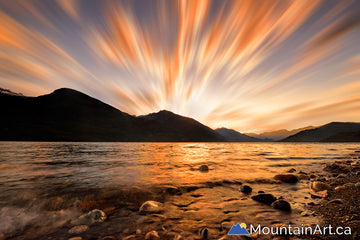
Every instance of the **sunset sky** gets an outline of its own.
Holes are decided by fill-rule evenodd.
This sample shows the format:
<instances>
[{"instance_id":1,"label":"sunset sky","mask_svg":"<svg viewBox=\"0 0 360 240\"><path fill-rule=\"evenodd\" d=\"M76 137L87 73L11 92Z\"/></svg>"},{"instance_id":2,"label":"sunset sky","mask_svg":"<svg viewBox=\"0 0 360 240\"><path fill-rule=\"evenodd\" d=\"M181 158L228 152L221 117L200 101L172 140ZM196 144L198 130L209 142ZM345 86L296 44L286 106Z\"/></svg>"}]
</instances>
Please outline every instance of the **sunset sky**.
<instances>
[{"instance_id":1,"label":"sunset sky","mask_svg":"<svg viewBox=\"0 0 360 240\"><path fill-rule=\"evenodd\" d=\"M192 117L213 128L222 127L233 128L242 132L260 132L285 128L290 129L313 125L319 125L334 121L360 121L360 1L327 1L306 0L288 1L282 0L194 1L109 1L82 0L31 1L0 0L0 87L31 96L36 96L49 93L58 88L65 87L76 89L101 100L130 114L141 115L166 109L182 115Z\"/></svg>"}]
</instances>

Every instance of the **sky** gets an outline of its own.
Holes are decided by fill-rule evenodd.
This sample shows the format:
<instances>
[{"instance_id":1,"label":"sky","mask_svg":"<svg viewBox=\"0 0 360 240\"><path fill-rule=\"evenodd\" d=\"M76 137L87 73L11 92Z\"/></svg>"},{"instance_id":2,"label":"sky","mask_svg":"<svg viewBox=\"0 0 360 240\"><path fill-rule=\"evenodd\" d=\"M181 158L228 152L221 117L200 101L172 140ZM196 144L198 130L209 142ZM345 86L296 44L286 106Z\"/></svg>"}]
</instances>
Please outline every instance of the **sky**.
<instances>
[{"instance_id":1,"label":"sky","mask_svg":"<svg viewBox=\"0 0 360 240\"><path fill-rule=\"evenodd\" d=\"M181 115L193 118L213 128L222 127L232 128L242 132L261 132L282 129L293 129L311 125L317 126L334 121L360 121L360 1L310 0L287 1L283 0L217 0L213 1L201 0L136 1L56 0L52 1L40 0L25 1L15 0L0 0L0 87L31 96L43 95L63 87L72 88L99 99L131 115L142 115L165 109Z\"/></svg>"}]
</instances>

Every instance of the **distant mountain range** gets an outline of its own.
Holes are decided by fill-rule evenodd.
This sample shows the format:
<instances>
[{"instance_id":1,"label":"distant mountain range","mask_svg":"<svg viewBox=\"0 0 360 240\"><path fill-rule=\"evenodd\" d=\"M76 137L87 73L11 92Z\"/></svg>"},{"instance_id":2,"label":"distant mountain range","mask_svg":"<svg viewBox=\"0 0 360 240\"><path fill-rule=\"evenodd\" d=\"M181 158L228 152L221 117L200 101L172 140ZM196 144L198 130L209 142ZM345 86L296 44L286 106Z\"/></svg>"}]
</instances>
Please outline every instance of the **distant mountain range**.
<instances>
[{"instance_id":1,"label":"distant mountain range","mask_svg":"<svg viewBox=\"0 0 360 240\"><path fill-rule=\"evenodd\" d=\"M295 134L302 131L315 128L317 128L313 126L309 126L307 127L290 130L284 129L269 132L265 132L260 134L252 133L243 133L249 136L254 137L260 139L271 141L278 141Z\"/></svg>"},{"instance_id":2,"label":"distant mountain range","mask_svg":"<svg viewBox=\"0 0 360 240\"><path fill-rule=\"evenodd\" d=\"M265 140L256 138L243 134L232 129L224 128L217 128L219 129L215 129L215 131L224 137L227 141L236 142L262 142Z\"/></svg>"},{"instance_id":3,"label":"distant mountain range","mask_svg":"<svg viewBox=\"0 0 360 240\"><path fill-rule=\"evenodd\" d=\"M159 142L256 142L282 139L287 142L304 141L337 141L341 142L348 141L360 141L360 123L331 123L318 128L310 127L290 131L282 130L249 136L227 128L212 129L191 118L181 116L165 110L147 115L135 117L119 110L109 105L76 90L61 88L49 94L36 97L27 97L9 90L0 88L0 107L1 111L0 124L0 140L5 141L102 141Z\"/></svg>"},{"instance_id":4,"label":"distant mountain range","mask_svg":"<svg viewBox=\"0 0 360 240\"><path fill-rule=\"evenodd\" d=\"M284 142L355 142L360 141L359 135L360 129L360 123L344 122L334 122L327 124L317 128L302 131L294 135L288 137L282 140Z\"/></svg>"}]
</instances>

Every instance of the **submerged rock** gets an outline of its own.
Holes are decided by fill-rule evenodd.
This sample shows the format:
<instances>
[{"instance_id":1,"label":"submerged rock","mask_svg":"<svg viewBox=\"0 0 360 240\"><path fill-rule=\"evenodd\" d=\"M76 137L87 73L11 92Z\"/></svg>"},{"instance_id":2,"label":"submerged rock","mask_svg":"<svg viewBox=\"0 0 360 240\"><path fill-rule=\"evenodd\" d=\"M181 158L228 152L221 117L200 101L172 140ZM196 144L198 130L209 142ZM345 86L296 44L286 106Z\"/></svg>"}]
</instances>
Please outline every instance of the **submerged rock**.
<instances>
[{"instance_id":1,"label":"submerged rock","mask_svg":"<svg viewBox=\"0 0 360 240\"><path fill-rule=\"evenodd\" d=\"M284 211L291 211L291 207L290 203L286 202L288 201L282 200L277 200L271 204L272 207L276 209L278 209Z\"/></svg>"},{"instance_id":2,"label":"submerged rock","mask_svg":"<svg viewBox=\"0 0 360 240\"><path fill-rule=\"evenodd\" d=\"M243 185L242 187L241 185L240 191L244 193L251 193L252 192L252 188L251 187L247 185Z\"/></svg>"},{"instance_id":3,"label":"submerged rock","mask_svg":"<svg viewBox=\"0 0 360 240\"><path fill-rule=\"evenodd\" d=\"M208 172L209 171L209 167L206 165L202 165L199 167L199 171L204 172Z\"/></svg>"},{"instance_id":4,"label":"submerged rock","mask_svg":"<svg viewBox=\"0 0 360 240\"><path fill-rule=\"evenodd\" d=\"M328 190L332 189L331 186L325 183L318 181L313 181L315 182L310 182L310 189L314 191L314 192L325 191L323 190Z\"/></svg>"},{"instance_id":5,"label":"submerged rock","mask_svg":"<svg viewBox=\"0 0 360 240\"><path fill-rule=\"evenodd\" d=\"M89 225L103 222L106 218L106 214L102 211L98 209L94 209L86 214L80 216L79 218L72 221L71 222L72 225Z\"/></svg>"},{"instance_id":6,"label":"submerged rock","mask_svg":"<svg viewBox=\"0 0 360 240\"><path fill-rule=\"evenodd\" d=\"M281 175L277 175L273 178L276 180L277 180L287 183L297 183L299 181L297 176L292 174L279 174Z\"/></svg>"},{"instance_id":7,"label":"submerged rock","mask_svg":"<svg viewBox=\"0 0 360 240\"><path fill-rule=\"evenodd\" d=\"M140 206L139 211L141 213L154 213L161 212L163 209L163 204L159 202L155 201L146 201Z\"/></svg>"},{"instance_id":8,"label":"submerged rock","mask_svg":"<svg viewBox=\"0 0 360 240\"><path fill-rule=\"evenodd\" d=\"M269 205L275 201L276 201L276 197L275 197L271 194L260 194L256 195L251 197L251 198L256 201Z\"/></svg>"},{"instance_id":9,"label":"submerged rock","mask_svg":"<svg viewBox=\"0 0 360 240\"><path fill-rule=\"evenodd\" d=\"M146 234L145 237L146 240L160 239L160 237L157 232L158 231L153 230L155 231L151 231Z\"/></svg>"}]
</instances>

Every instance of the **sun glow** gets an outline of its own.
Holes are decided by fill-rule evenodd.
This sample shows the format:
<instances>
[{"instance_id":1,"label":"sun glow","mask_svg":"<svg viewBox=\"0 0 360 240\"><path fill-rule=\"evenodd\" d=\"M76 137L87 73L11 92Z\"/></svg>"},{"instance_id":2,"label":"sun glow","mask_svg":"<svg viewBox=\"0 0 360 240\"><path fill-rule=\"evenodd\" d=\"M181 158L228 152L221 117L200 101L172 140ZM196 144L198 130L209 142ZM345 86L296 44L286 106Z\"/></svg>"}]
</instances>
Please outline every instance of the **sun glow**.
<instances>
[{"instance_id":1,"label":"sun glow","mask_svg":"<svg viewBox=\"0 0 360 240\"><path fill-rule=\"evenodd\" d=\"M70 87L87 93L131 114L139 115L164 109L196 119L212 127L226 126L242 131L263 131L281 128L295 128L307 125L318 125L332 121L359 121L360 98L359 69L360 50L357 46L360 35L360 4L356 1L279 1L209 1L98 1L92 2L76 0L50 2L38 0L34 1L0 1L0 14L0 87L32 95L46 94L59 87Z\"/></svg>"}]
</instances>

